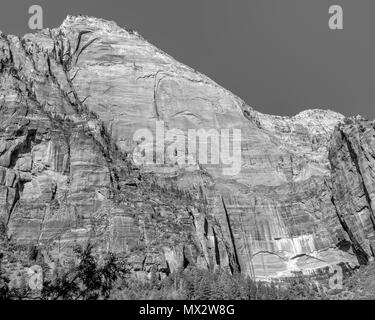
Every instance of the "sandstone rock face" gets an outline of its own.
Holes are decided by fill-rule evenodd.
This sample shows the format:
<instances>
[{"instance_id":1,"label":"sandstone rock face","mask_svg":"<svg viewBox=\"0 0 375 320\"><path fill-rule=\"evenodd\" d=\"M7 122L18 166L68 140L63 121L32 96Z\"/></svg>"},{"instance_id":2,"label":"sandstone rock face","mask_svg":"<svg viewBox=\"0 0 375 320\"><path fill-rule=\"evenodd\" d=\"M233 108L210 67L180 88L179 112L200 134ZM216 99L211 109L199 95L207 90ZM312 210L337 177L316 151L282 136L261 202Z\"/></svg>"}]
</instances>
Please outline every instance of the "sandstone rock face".
<instances>
[{"instance_id":1,"label":"sandstone rock face","mask_svg":"<svg viewBox=\"0 0 375 320\"><path fill-rule=\"evenodd\" d=\"M257 278L284 277L300 271L307 273L341 263L352 267L373 256L373 242L372 171L373 127L368 123L336 126L344 122L344 117L331 111L308 110L289 118L261 114L205 76L180 63L147 42L137 33L120 28L112 22L86 17L68 17L59 28L26 35L22 38L1 35L0 45L0 215L7 228L9 237L20 243L34 243L40 245L57 261L64 264L76 243L95 242L98 252L113 251L128 258L137 274L143 276L153 268L164 274L193 263L212 270L219 267L237 270ZM241 130L241 141L237 150L233 140L234 151L241 151L241 171L225 175L226 163L192 164L171 163L139 165L133 162L133 151L138 147L133 135L140 129L147 129L156 137L156 122L164 124L165 130L176 129L185 136L192 129ZM165 153L156 148L154 159Z\"/></svg>"},{"instance_id":2,"label":"sandstone rock face","mask_svg":"<svg viewBox=\"0 0 375 320\"><path fill-rule=\"evenodd\" d=\"M374 122L367 121L360 118L346 119L345 125L341 125L336 129L332 138L332 145L329 156L332 166L333 195L332 200L336 206L339 218L342 225L349 235L358 257L365 263L374 256L375 224L374 209L375 193L374 178L375 134Z\"/></svg>"}]
</instances>

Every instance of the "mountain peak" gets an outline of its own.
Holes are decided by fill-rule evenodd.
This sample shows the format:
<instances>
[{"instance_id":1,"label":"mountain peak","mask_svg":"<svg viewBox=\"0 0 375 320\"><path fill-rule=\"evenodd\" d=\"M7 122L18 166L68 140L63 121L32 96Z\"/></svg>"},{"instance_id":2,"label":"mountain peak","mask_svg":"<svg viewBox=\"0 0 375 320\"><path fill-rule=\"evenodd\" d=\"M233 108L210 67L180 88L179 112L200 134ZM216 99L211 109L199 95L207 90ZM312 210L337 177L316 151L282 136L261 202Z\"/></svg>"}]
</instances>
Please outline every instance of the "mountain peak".
<instances>
[{"instance_id":1,"label":"mountain peak","mask_svg":"<svg viewBox=\"0 0 375 320\"><path fill-rule=\"evenodd\" d=\"M90 31L98 30L110 33L130 33L128 28L120 27L117 23L113 21L86 15L68 15L61 24L60 28L65 29L76 29L80 30L85 29L92 30ZM134 34L134 31L130 32Z\"/></svg>"},{"instance_id":2,"label":"mountain peak","mask_svg":"<svg viewBox=\"0 0 375 320\"><path fill-rule=\"evenodd\" d=\"M326 120L340 121L344 119L346 117L340 113L333 111L329 109L321 109L315 108L313 109L307 109L300 112L291 118L300 119L304 119L308 118L312 120L312 119L319 120L325 119Z\"/></svg>"}]
</instances>

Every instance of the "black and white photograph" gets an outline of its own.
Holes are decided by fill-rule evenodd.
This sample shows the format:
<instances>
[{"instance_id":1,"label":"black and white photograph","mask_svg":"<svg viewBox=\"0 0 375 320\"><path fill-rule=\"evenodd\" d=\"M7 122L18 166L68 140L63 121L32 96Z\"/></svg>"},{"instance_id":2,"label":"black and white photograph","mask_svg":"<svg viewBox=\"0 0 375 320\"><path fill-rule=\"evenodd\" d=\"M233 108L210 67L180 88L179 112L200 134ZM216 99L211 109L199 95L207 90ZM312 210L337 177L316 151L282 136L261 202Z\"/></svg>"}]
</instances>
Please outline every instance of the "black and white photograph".
<instances>
[{"instance_id":1,"label":"black and white photograph","mask_svg":"<svg viewBox=\"0 0 375 320\"><path fill-rule=\"evenodd\" d=\"M0 300L50 301L55 300L118 300L135 302L127 309L140 319L193 317L199 315L243 319L252 301L339 300L375 300L375 106L375 2L363 0L183 0L60 0L1 0L0 30ZM239 316L239 301L244 316Z\"/></svg>"}]
</instances>

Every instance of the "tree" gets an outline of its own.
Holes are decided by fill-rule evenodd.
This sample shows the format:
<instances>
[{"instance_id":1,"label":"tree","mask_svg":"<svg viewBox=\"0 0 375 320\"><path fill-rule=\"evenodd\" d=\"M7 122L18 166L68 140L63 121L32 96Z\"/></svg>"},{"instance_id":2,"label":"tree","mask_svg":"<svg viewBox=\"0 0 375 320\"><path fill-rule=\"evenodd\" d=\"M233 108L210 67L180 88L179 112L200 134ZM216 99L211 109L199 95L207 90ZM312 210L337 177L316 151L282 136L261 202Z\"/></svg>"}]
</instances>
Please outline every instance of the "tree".
<instances>
[{"instance_id":1,"label":"tree","mask_svg":"<svg viewBox=\"0 0 375 320\"><path fill-rule=\"evenodd\" d=\"M10 294L9 285L8 287L9 280L5 273L5 272L2 267L3 253L0 253L0 300L6 300L10 298Z\"/></svg>"},{"instance_id":2,"label":"tree","mask_svg":"<svg viewBox=\"0 0 375 320\"><path fill-rule=\"evenodd\" d=\"M57 275L55 279L51 281L45 281L42 292L42 298L50 300L64 299L83 300L90 300L102 298L107 299L109 298L115 282L122 273L122 269L118 263L117 258L111 253L105 257L103 265L99 267L97 259L92 254L93 245L89 244L83 249L80 247L75 248L75 252L79 261L78 266L72 266L69 270Z\"/></svg>"}]
</instances>

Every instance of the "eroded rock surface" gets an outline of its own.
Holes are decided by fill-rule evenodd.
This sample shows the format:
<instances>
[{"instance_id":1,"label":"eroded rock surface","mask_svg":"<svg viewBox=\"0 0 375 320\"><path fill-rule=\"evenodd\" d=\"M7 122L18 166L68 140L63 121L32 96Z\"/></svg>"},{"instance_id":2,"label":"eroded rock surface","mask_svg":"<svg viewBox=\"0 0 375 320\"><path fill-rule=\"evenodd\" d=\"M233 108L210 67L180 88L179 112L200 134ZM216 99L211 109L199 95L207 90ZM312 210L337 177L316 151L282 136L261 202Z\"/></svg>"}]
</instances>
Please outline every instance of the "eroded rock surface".
<instances>
[{"instance_id":1,"label":"eroded rock surface","mask_svg":"<svg viewBox=\"0 0 375 320\"><path fill-rule=\"evenodd\" d=\"M374 257L375 223L374 211L375 191L374 179L375 175L375 164L374 160L375 154L375 131L374 123L357 117L346 120L345 124L337 127L332 138L331 148L329 156L332 166L332 170L333 192L332 201L336 206L340 222L349 235L356 251L361 261L366 262Z\"/></svg>"},{"instance_id":2,"label":"eroded rock surface","mask_svg":"<svg viewBox=\"0 0 375 320\"><path fill-rule=\"evenodd\" d=\"M137 274L143 277L152 267L164 274L191 264L213 269L220 267L237 270L258 278L289 276L298 271L307 273L339 263L353 266L373 256L372 170L373 126L363 130L356 123L347 128L343 124L331 137L335 127L344 121L344 117L331 111L307 110L293 117L280 117L261 114L205 76L180 63L147 42L138 34L101 19L69 16L59 28L26 35L22 38L2 35L0 41L0 215L7 227L8 236L18 243L35 243L43 247L56 260L63 264L70 257L72 245L90 240L96 244L98 252L111 251L127 256ZM155 121L163 121L167 129L179 129L185 133L190 129L241 129L241 172L231 175L223 174L224 165L198 165L190 167L170 164L136 166L131 159L136 144L132 137L138 129L146 128L155 133Z\"/></svg>"}]
</instances>

